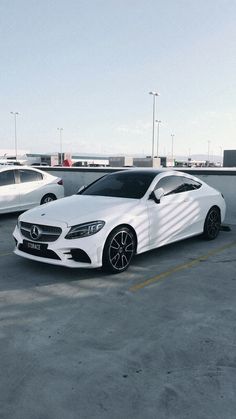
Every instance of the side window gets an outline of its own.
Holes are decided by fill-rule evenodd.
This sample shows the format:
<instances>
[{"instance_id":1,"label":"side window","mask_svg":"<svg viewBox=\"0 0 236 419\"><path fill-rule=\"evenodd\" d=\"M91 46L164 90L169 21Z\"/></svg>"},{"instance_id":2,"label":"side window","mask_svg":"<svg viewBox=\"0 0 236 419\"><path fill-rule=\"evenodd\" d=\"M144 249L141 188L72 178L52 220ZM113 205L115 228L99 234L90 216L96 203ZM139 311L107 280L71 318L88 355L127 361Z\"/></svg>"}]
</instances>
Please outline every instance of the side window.
<instances>
[{"instance_id":1,"label":"side window","mask_svg":"<svg viewBox=\"0 0 236 419\"><path fill-rule=\"evenodd\" d=\"M5 171L0 173L0 186L3 186L15 184L15 181L14 170L8 170L10 171Z\"/></svg>"},{"instance_id":2,"label":"side window","mask_svg":"<svg viewBox=\"0 0 236 419\"><path fill-rule=\"evenodd\" d=\"M156 186L155 189L159 188L163 188L165 193L165 195L175 194L198 189L202 186L200 182L195 181L192 179L183 176L177 176L171 175L173 176L167 176L161 179Z\"/></svg>"},{"instance_id":3,"label":"side window","mask_svg":"<svg viewBox=\"0 0 236 419\"><path fill-rule=\"evenodd\" d=\"M182 177L182 180L185 186L185 190L188 191L199 189L202 185L201 183L194 180L186 177Z\"/></svg>"},{"instance_id":4,"label":"side window","mask_svg":"<svg viewBox=\"0 0 236 419\"><path fill-rule=\"evenodd\" d=\"M41 173L32 170L28 170L21 169L19 170L20 182L23 183L28 182L39 181L43 179L43 177Z\"/></svg>"},{"instance_id":5,"label":"side window","mask_svg":"<svg viewBox=\"0 0 236 419\"><path fill-rule=\"evenodd\" d=\"M157 184L155 188L155 189L162 188L164 189L165 195L167 195L179 193L186 191L184 181L183 183L183 178L179 176L175 176L174 175L170 176L167 176L161 179L160 180Z\"/></svg>"}]
</instances>

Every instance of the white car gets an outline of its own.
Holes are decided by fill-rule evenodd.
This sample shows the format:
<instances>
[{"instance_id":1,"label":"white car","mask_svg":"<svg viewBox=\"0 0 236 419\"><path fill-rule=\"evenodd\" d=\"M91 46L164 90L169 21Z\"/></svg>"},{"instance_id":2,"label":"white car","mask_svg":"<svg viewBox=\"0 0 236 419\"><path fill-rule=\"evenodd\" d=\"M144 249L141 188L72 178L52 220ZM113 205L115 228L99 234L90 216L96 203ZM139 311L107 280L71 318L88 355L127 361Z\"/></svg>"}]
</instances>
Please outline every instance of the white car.
<instances>
[{"instance_id":1,"label":"white car","mask_svg":"<svg viewBox=\"0 0 236 419\"><path fill-rule=\"evenodd\" d=\"M25 166L10 166L0 166L0 213L6 213L25 210L33 207L42 204L64 197L64 189L62 179L58 178L38 169Z\"/></svg>"},{"instance_id":2,"label":"white car","mask_svg":"<svg viewBox=\"0 0 236 419\"><path fill-rule=\"evenodd\" d=\"M122 272L128 267L134 255L174 242L203 233L206 239L214 239L218 235L221 223L224 219L226 207L223 195L197 178L177 171L146 169L131 169L120 171L104 176L82 190L77 194L35 209L30 210L20 216L13 234L16 241L15 254L34 260L69 267L97 268L103 266L104 269L114 273Z\"/></svg>"}]
</instances>

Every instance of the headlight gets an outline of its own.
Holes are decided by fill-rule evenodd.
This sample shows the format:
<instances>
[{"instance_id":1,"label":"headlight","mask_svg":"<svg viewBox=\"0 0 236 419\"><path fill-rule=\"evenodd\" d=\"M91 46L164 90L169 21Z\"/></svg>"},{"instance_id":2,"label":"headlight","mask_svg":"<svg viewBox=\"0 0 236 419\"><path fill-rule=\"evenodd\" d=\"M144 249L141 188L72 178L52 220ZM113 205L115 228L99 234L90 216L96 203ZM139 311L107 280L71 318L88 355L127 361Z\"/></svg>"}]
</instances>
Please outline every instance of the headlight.
<instances>
[{"instance_id":1,"label":"headlight","mask_svg":"<svg viewBox=\"0 0 236 419\"><path fill-rule=\"evenodd\" d=\"M74 239L86 237L95 234L101 230L105 224L105 222L103 221L97 220L99 221L94 221L86 223L73 226L72 226L70 230L65 237L67 239Z\"/></svg>"}]
</instances>

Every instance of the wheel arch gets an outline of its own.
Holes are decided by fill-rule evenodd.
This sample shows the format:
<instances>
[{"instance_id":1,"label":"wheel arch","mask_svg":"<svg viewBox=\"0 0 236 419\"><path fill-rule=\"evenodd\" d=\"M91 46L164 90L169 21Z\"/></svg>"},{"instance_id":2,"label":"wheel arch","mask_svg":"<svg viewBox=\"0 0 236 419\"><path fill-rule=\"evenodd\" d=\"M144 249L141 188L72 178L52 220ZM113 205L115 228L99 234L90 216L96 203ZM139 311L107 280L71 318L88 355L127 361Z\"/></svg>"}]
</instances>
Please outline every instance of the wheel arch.
<instances>
[{"instance_id":1,"label":"wheel arch","mask_svg":"<svg viewBox=\"0 0 236 419\"><path fill-rule=\"evenodd\" d=\"M49 193L45 193L42 197L40 201L40 204L41 206L45 197L49 196L53 197L53 200L57 200L57 197L55 193L47 192Z\"/></svg>"},{"instance_id":2,"label":"wheel arch","mask_svg":"<svg viewBox=\"0 0 236 419\"><path fill-rule=\"evenodd\" d=\"M106 243L110 236L116 229L125 227L126 228L130 229L134 235L135 241L135 252L136 254L138 244L138 240L136 231L135 230L131 225L126 223L121 223L123 224L120 224L116 226L111 230L106 239L103 247L103 253L104 251L104 250Z\"/></svg>"},{"instance_id":3,"label":"wheel arch","mask_svg":"<svg viewBox=\"0 0 236 419\"><path fill-rule=\"evenodd\" d=\"M209 208L205 217L205 220L210 210L211 211L213 209L217 209L219 211L220 217L220 221L221 219L221 208L216 204L213 205Z\"/></svg>"}]
</instances>

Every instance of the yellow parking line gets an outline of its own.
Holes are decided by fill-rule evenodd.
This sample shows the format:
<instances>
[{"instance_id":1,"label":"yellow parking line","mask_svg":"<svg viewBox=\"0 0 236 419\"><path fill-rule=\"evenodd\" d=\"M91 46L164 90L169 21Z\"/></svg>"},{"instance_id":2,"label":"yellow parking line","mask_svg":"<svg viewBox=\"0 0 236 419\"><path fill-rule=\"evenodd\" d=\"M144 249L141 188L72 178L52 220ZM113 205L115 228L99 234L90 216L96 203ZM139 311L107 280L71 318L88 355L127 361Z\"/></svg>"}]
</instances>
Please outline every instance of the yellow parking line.
<instances>
[{"instance_id":1,"label":"yellow parking line","mask_svg":"<svg viewBox=\"0 0 236 419\"><path fill-rule=\"evenodd\" d=\"M225 250L230 248L236 246L236 241L229 243L226 245L211 251L195 259L194 259L190 262L184 264L178 265L175 267L158 275L143 282L139 284L133 286L129 288L129 291L134 292L135 292L168 276L169 276L174 273L191 267L201 262L202 261L206 260L212 256L213 256L224 251Z\"/></svg>"}]
</instances>

